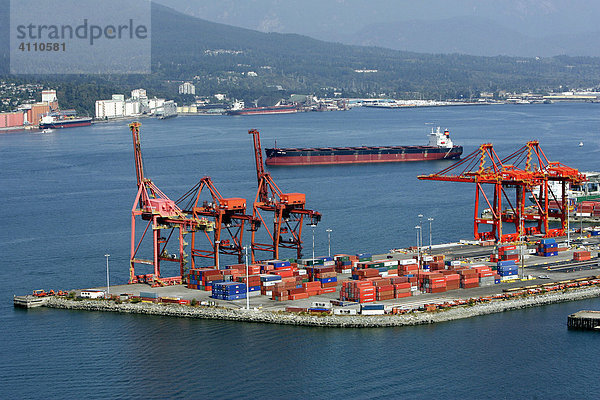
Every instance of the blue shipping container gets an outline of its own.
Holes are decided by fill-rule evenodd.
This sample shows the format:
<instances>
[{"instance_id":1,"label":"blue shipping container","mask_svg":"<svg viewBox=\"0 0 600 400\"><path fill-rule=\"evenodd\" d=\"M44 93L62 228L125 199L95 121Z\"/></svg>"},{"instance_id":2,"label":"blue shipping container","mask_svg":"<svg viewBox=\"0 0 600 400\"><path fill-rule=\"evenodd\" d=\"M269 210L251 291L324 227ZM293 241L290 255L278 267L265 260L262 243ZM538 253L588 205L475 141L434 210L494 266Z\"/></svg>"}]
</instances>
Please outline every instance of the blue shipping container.
<instances>
[{"instance_id":1,"label":"blue shipping container","mask_svg":"<svg viewBox=\"0 0 600 400\"><path fill-rule=\"evenodd\" d=\"M546 239L541 239L540 243L543 245L554 243L556 243L555 239L553 238L544 238Z\"/></svg>"},{"instance_id":2,"label":"blue shipping container","mask_svg":"<svg viewBox=\"0 0 600 400\"><path fill-rule=\"evenodd\" d=\"M384 305L382 304L361 304L361 310L384 310Z\"/></svg>"},{"instance_id":3,"label":"blue shipping container","mask_svg":"<svg viewBox=\"0 0 600 400\"><path fill-rule=\"evenodd\" d=\"M547 244L542 244L542 247L545 249L553 248L557 248L558 246L558 244L556 243L549 243Z\"/></svg>"},{"instance_id":4,"label":"blue shipping container","mask_svg":"<svg viewBox=\"0 0 600 400\"><path fill-rule=\"evenodd\" d=\"M498 261L497 263L497 267L501 267L505 266L516 265L515 260L505 260L501 261Z\"/></svg>"}]
</instances>

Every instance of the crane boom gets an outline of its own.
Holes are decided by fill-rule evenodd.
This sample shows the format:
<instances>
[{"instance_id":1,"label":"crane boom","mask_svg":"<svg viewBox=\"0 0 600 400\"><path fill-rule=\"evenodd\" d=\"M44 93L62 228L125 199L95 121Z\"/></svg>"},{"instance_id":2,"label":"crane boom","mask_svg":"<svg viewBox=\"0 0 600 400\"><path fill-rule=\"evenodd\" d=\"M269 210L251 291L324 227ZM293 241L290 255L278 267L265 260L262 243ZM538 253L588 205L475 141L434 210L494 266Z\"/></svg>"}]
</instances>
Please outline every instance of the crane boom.
<instances>
[{"instance_id":1,"label":"crane boom","mask_svg":"<svg viewBox=\"0 0 600 400\"><path fill-rule=\"evenodd\" d=\"M305 218L309 220L309 225L315 225L321 220L321 213L305 208L306 201L304 193L283 193L274 181L271 175L264 170L259 130L253 129L248 132L253 138L258 186L256 197L253 206L253 217L262 223L270 239L268 243L260 243L256 236L256 230L252 230L252 262L255 262L255 251L265 251L271 253L272 258L279 259L279 248L295 249L297 258L301 258L302 244L302 230ZM273 223L271 230L267 224L267 220L261 215L261 211L273 214Z\"/></svg>"}]
</instances>

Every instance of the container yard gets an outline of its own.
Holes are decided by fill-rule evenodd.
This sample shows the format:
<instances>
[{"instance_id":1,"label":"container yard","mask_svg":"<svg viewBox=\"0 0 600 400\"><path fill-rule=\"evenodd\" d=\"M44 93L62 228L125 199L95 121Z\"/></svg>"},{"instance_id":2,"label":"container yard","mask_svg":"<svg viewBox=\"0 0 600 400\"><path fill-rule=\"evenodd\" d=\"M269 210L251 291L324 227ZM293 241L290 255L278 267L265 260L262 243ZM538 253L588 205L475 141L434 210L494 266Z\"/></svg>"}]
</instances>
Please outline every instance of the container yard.
<instances>
[{"instance_id":1,"label":"container yard","mask_svg":"<svg viewBox=\"0 0 600 400\"><path fill-rule=\"evenodd\" d=\"M304 258L302 232L305 225L315 227L321 219L320 213L307 207L307 196L303 193L283 192L269 172L265 172L259 131L251 130L257 178L257 193L250 213L245 198L223 197L210 177L204 177L178 200L172 200L145 175L141 152L140 123L135 122L130 125L133 142L137 190L131 214L131 248L128 285L84 289L60 296L34 293L33 299L15 298L15 305L42 304L49 307L78 308L77 299L135 305L156 304L211 308L215 313L202 314L217 318L243 310L260 314L268 312L331 317L398 315L437 311L493 301L519 301L526 306L537 302L523 302L523 298L534 294L542 305L546 301L566 301L579 288L577 296L588 295L600 284L598 248L600 243L600 230L571 232L567 199L558 202L548 182L562 185L583 183L586 178L575 169L548 160L535 140L503 159L499 158L491 145L485 144L464 159L437 173L418 179L476 183L474 240L458 243L424 246L420 237L416 247L389 250L378 254L367 253L314 255ZM491 218L478 217L479 197L491 205ZM178 269L176 276L164 276L160 269L168 263ZM534 211L524 206L528 194L537 202ZM490 201L483 188L484 184L493 185L494 194ZM243 246L245 230L250 231L250 246ZM549 227L550 216L559 219L559 227ZM236 263L223 263L222 256L235 257ZM501 207L503 197L507 200L510 212ZM295 254L293 258L282 258L283 251ZM511 202L509 189L514 189L515 201ZM515 228L516 233L506 233L506 226ZM175 253L167 251L167 244L177 249ZM50 297L44 302L34 300Z\"/></svg>"}]
</instances>

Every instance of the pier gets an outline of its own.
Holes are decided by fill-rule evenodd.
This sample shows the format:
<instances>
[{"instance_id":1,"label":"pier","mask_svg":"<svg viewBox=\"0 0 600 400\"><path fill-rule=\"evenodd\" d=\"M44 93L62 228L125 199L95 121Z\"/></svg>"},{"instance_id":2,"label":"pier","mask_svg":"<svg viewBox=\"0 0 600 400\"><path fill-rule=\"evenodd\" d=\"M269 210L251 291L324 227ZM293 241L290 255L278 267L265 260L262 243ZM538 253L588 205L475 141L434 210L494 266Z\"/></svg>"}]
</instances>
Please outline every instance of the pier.
<instances>
[{"instance_id":1,"label":"pier","mask_svg":"<svg viewBox=\"0 0 600 400\"><path fill-rule=\"evenodd\" d=\"M568 318L567 325L569 329L596 330L600 330L600 311L595 311L583 310L576 313L569 315Z\"/></svg>"},{"instance_id":2,"label":"pier","mask_svg":"<svg viewBox=\"0 0 600 400\"><path fill-rule=\"evenodd\" d=\"M39 297L31 295L26 295L24 296L13 296L13 301L14 307L25 308L32 308L44 306L48 301L49 297Z\"/></svg>"}]
</instances>

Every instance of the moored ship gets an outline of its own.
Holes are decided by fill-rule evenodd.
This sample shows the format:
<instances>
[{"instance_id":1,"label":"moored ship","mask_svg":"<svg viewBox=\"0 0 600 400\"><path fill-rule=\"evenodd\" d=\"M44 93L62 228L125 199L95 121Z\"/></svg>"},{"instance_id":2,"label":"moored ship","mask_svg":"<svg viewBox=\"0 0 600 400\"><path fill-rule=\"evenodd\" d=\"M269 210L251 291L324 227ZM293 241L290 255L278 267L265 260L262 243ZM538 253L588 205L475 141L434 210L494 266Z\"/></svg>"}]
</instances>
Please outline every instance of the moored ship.
<instances>
[{"instance_id":1,"label":"moored ship","mask_svg":"<svg viewBox=\"0 0 600 400\"><path fill-rule=\"evenodd\" d=\"M50 113L52 114L45 115L40 119L39 128L43 130L46 129L50 129L65 128L74 127L87 126L91 125L92 118L88 117L75 117L75 116L62 113Z\"/></svg>"},{"instance_id":2,"label":"moored ship","mask_svg":"<svg viewBox=\"0 0 600 400\"><path fill-rule=\"evenodd\" d=\"M233 107L229 110L227 112L228 115L257 115L280 114L286 114L299 112L297 106L292 104L290 105L282 105L278 104L273 106L260 107L256 107L246 108L243 102L236 102Z\"/></svg>"},{"instance_id":3,"label":"moored ship","mask_svg":"<svg viewBox=\"0 0 600 400\"><path fill-rule=\"evenodd\" d=\"M272 165L289 166L335 164L368 163L391 162L424 161L447 159L459 159L463 151L462 146L454 145L447 129L443 133L439 127L434 132L433 128L429 136L429 143L425 146L371 146L349 147L305 148L266 148L266 165Z\"/></svg>"}]
</instances>

